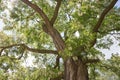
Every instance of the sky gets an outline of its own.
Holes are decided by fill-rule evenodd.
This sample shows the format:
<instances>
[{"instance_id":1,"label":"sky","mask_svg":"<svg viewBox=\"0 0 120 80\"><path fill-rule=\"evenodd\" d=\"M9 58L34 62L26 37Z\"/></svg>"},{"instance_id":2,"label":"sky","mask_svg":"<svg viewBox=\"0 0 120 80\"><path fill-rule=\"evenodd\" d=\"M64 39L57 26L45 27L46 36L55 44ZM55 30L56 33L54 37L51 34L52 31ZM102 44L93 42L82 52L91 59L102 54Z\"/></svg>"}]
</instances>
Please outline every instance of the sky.
<instances>
[{"instance_id":1,"label":"sky","mask_svg":"<svg viewBox=\"0 0 120 80\"><path fill-rule=\"evenodd\" d=\"M115 6L120 7L120 0L118 0L118 1Z\"/></svg>"},{"instance_id":2,"label":"sky","mask_svg":"<svg viewBox=\"0 0 120 80\"><path fill-rule=\"evenodd\" d=\"M4 25L3 21L4 20L0 19L0 31L1 31Z\"/></svg>"},{"instance_id":3,"label":"sky","mask_svg":"<svg viewBox=\"0 0 120 80\"><path fill-rule=\"evenodd\" d=\"M108 59L111 57L111 53L115 53L117 51L118 52L120 52L120 48L117 44L117 42L115 42L115 44L110 47L110 50L104 49L100 50L105 54L105 58ZM0 32L2 29L5 24L4 24L2 19L0 19ZM120 0L118 0L118 1L115 6L118 7L120 7ZM120 53L119 53L119 54L120 54Z\"/></svg>"}]
</instances>

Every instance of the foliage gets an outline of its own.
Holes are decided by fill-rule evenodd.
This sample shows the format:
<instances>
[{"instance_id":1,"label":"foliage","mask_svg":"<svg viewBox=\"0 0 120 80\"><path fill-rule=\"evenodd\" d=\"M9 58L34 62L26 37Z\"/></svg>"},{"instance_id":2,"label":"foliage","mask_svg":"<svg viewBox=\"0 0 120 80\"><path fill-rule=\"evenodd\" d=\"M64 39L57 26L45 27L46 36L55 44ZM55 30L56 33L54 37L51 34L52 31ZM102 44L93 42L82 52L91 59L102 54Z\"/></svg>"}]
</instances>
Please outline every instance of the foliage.
<instances>
[{"instance_id":1,"label":"foliage","mask_svg":"<svg viewBox=\"0 0 120 80\"><path fill-rule=\"evenodd\" d=\"M40 50L51 50L55 51L57 50L56 46L53 39L50 34L45 32L43 28L43 25L45 22L41 16L37 12L20 0L15 0L11 1L7 0L0 0L0 17L3 21L5 25L0 33L0 38L1 36L0 43L0 79L3 80L49 80L58 76L62 74L64 70L63 63L66 59L72 56L74 57L79 56L83 59L82 60L86 61L90 59L100 59L100 62L98 63L93 64L89 63L87 64L89 68L88 70L89 72L89 76L91 80L111 80L118 80L120 79L119 75L120 71L119 72L120 64L119 55L115 54L112 55L111 59L108 60L104 59L104 54L98 49L109 49L111 45L113 45L115 40L116 41L120 41L120 36L118 35L120 31L120 26L119 28L120 22L120 8L113 7L108 13L105 17L102 23L100 28L96 31L98 32L93 31L94 27L97 23L103 10L109 5L112 0L101 0L103 1L95 0L62 0L62 1L57 18L53 26L60 34L65 43L66 47L63 51L57 51L59 53L56 55L52 54L52 55L47 52L44 53L48 53L43 55L44 51L39 53ZM57 2L58 0L28 0L32 3L33 3L42 9L47 16L50 22L54 14L54 9L56 8ZM57 63L57 55L61 56L58 68L54 68L54 67ZM31 62L32 66L26 66ZM107 36L114 36L114 41L113 39L113 38ZM25 62L28 60L29 61L26 65ZM34 57L33 60L28 58L32 58L30 57Z\"/></svg>"}]
</instances>

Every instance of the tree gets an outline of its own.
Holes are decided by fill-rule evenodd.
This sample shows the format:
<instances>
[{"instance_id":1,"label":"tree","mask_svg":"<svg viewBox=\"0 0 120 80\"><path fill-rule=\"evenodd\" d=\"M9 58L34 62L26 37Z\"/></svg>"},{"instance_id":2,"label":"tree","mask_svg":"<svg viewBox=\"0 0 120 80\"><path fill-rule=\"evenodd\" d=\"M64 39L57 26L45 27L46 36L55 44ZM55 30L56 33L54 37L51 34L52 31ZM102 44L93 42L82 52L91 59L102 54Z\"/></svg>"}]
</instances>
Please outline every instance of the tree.
<instances>
[{"instance_id":1,"label":"tree","mask_svg":"<svg viewBox=\"0 0 120 80\"><path fill-rule=\"evenodd\" d=\"M101 62L105 60L103 54L98 49L102 48L104 49L109 48L113 43L113 39L112 41L111 37L106 37L106 35L116 36L115 40L116 39L119 39L119 34L118 36L120 30L119 23L119 15L120 9L115 7L114 6L118 0L105 0L101 1L95 0L88 1L84 0L42 0L25 0L15 1L13 5L15 6L11 8L4 5L7 0L5 1L1 1L1 5L3 2L2 9L3 9L7 7L7 10L11 12L9 13L11 14L5 13L9 15L7 18L3 11L2 17L6 25L3 30L11 30L14 35L13 37L10 37L10 40L3 41L7 43L8 44L5 44L1 43L2 46L0 46L1 50L1 57L3 57L1 60L1 66L3 66L4 70L8 71L9 68L12 72L12 70L21 71L20 73L14 72L15 73L12 79L16 78L21 80L26 79L28 80L35 76L34 79L37 80L43 79L44 80L62 80L60 79L69 80L85 80L94 79L95 70L103 70L99 68L102 64L103 67L107 66ZM44 55L39 55L33 54L31 55L35 56L35 62L33 63L37 64L38 68L24 68L19 64L21 64L20 59L24 61L24 59L25 59L29 56L30 52L35 53L40 53ZM48 60L52 55L55 59L56 57L56 63L54 67L53 64L54 66L54 61L50 65L50 60ZM41 67L40 63L44 63ZM107 38L106 41L102 38ZM7 61L9 63L3 63ZM42 67L45 66L45 68ZM109 68L112 69L112 67ZM5 41L10 41L8 42ZM42 61L39 60L41 59ZM47 72L45 71L48 70ZM33 74L28 74L31 73ZM19 77L17 76L20 75Z\"/></svg>"}]
</instances>

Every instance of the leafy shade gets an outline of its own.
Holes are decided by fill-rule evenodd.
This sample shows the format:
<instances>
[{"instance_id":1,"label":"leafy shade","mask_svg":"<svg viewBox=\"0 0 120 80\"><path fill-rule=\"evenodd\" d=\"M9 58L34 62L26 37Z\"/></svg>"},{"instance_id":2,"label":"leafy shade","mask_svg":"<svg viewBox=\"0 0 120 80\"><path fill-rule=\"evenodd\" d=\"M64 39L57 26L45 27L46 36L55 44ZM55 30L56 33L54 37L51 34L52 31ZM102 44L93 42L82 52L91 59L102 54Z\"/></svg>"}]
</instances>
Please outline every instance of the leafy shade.
<instances>
[{"instance_id":1,"label":"leafy shade","mask_svg":"<svg viewBox=\"0 0 120 80\"><path fill-rule=\"evenodd\" d=\"M104 49L110 49L111 45L114 45L115 41L119 44L120 36L119 37L120 31L120 9L115 7L114 6L118 0L101 0L103 1L95 0L89 0L91 1L83 0L15 0L11 1L5 0L1 0L0 11L1 11L0 16L3 21L5 25L3 29L0 33L0 38L1 36L0 43L0 79L4 79L17 80L15 79L24 80L63 80L61 79L68 80L87 80L89 79L94 80L96 79L101 80L105 80L105 79L109 80L109 77L114 80L119 80L119 55L113 54L111 58L108 60L105 59L103 54L101 50ZM114 79L110 76L113 75ZM30 66L27 64L30 63ZM109 70L109 72L106 71Z\"/></svg>"}]
</instances>

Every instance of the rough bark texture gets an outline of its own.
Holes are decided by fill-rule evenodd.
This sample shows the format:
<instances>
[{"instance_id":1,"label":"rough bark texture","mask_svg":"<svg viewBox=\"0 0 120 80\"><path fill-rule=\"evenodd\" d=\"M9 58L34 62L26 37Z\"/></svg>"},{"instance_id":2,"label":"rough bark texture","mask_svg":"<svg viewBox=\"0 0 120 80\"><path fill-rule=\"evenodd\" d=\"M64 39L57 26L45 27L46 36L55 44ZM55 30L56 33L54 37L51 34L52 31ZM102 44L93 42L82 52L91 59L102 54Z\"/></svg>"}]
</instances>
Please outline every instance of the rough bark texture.
<instances>
[{"instance_id":1,"label":"rough bark texture","mask_svg":"<svg viewBox=\"0 0 120 80\"><path fill-rule=\"evenodd\" d=\"M56 48L58 52L61 51L63 51L65 48L65 44L59 32L53 27L52 26L50 31L44 23L42 27L45 32L52 37L53 41L53 43L54 43Z\"/></svg>"},{"instance_id":2,"label":"rough bark texture","mask_svg":"<svg viewBox=\"0 0 120 80\"><path fill-rule=\"evenodd\" d=\"M84 64L82 60L78 59L80 60L75 61L71 58L70 58L66 60L64 64L65 67L64 80L89 80L88 76L88 72L86 64Z\"/></svg>"}]
</instances>

